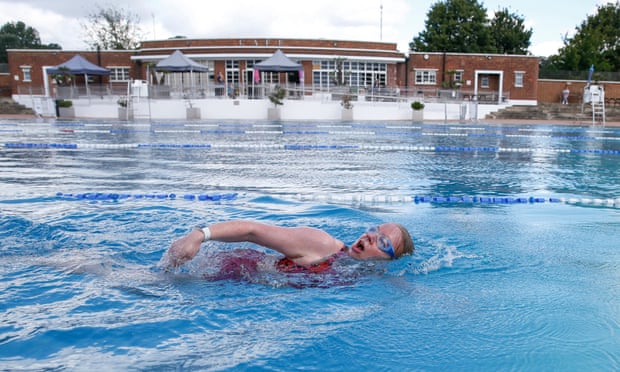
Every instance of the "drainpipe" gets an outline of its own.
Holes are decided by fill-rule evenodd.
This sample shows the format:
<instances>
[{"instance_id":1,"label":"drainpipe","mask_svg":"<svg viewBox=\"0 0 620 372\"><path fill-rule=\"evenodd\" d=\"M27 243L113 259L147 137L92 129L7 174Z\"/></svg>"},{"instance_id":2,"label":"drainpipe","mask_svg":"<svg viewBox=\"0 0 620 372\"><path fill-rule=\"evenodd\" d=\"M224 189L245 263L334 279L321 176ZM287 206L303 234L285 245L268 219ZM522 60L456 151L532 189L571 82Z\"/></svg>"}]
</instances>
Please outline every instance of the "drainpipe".
<instances>
[{"instance_id":1,"label":"drainpipe","mask_svg":"<svg viewBox=\"0 0 620 372\"><path fill-rule=\"evenodd\" d=\"M408 78L409 74L409 69L410 65L409 64L411 59L409 55L407 58L406 56L404 72L405 73L404 80L405 87L404 85L405 92L409 92L409 82Z\"/></svg>"},{"instance_id":2,"label":"drainpipe","mask_svg":"<svg viewBox=\"0 0 620 372\"><path fill-rule=\"evenodd\" d=\"M99 45L97 45L97 63L101 68L101 49ZM102 75L99 75L99 82L100 88L101 90L102 83L102 79L103 79Z\"/></svg>"},{"instance_id":3,"label":"drainpipe","mask_svg":"<svg viewBox=\"0 0 620 372\"><path fill-rule=\"evenodd\" d=\"M444 86L446 69L446 53L444 50L442 58L442 77L441 81L442 83L442 87Z\"/></svg>"}]
</instances>

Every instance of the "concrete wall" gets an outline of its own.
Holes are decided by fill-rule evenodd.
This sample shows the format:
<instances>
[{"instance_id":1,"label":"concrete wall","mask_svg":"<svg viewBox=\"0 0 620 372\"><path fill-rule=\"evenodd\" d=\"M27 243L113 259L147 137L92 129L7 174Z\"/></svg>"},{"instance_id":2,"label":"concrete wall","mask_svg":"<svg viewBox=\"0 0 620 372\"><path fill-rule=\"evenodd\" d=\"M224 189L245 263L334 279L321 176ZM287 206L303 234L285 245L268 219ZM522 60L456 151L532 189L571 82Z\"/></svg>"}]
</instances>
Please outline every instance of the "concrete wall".
<instances>
[{"instance_id":1,"label":"concrete wall","mask_svg":"<svg viewBox=\"0 0 620 372\"><path fill-rule=\"evenodd\" d=\"M229 99L202 99L191 101L191 106L200 109L200 120L268 120L268 109L275 106L267 100ZM285 100L280 109L281 120L290 121L343 121L342 107L339 102L324 98L323 99ZM452 121L482 119L489 113L507 106L500 105L469 103L436 103L428 102L424 110L424 120L439 121L448 120ZM353 121L411 121L412 117L411 102L353 102ZM134 103L134 120L188 120L187 112L188 102L184 100L165 99L167 100L141 99ZM76 118L119 119L118 107L115 98L76 99L72 101ZM54 102L51 98L14 95L14 100L36 110L43 116L55 116Z\"/></svg>"}]
</instances>

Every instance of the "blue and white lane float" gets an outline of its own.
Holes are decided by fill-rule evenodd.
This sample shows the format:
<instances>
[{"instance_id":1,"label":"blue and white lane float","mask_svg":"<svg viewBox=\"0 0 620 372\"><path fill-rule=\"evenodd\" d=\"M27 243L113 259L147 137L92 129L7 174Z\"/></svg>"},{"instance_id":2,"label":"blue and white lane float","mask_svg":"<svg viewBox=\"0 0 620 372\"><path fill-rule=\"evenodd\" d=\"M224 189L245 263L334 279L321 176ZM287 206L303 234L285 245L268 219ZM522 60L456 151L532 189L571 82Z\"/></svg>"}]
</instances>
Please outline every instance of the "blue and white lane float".
<instances>
[{"instance_id":1,"label":"blue and white lane float","mask_svg":"<svg viewBox=\"0 0 620 372\"><path fill-rule=\"evenodd\" d=\"M169 200L174 200L178 199L192 201L218 201L233 200L237 198L238 193L210 194L184 194L178 195L175 193L138 193L134 194L126 193L106 193L98 192L76 193L67 193L59 192L55 194L57 198L66 199L105 201L112 201L132 199Z\"/></svg>"},{"instance_id":2,"label":"blue and white lane float","mask_svg":"<svg viewBox=\"0 0 620 372\"><path fill-rule=\"evenodd\" d=\"M620 197L616 198L580 198L572 197L568 198L560 197L509 197L487 196L410 196L370 195L348 194L341 195L333 194L297 194L295 198L302 201L338 202L357 203L403 203L453 205L462 204L480 205L495 204L509 205L512 204L572 204L602 206L620 208Z\"/></svg>"},{"instance_id":3,"label":"blue and white lane float","mask_svg":"<svg viewBox=\"0 0 620 372\"><path fill-rule=\"evenodd\" d=\"M517 204L572 204L602 206L620 208L620 198L588 198L538 197L531 196L527 197L471 196L421 196L340 194L297 194L292 197L300 201L347 203L395 204L402 203L450 205L462 204L479 205L500 204L504 205ZM197 201L230 201L238 199L239 193L204 194L149 193L138 193L134 194L126 193L105 193L101 192L71 193L58 192L55 196L60 199L65 199L95 201L149 200L174 200Z\"/></svg>"},{"instance_id":4,"label":"blue and white lane float","mask_svg":"<svg viewBox=\"0 0 620 372\"><path fill-rule=\"evenodd\" d=\"M33 150L48 149L129 149L133 148L140 149L239 149L280 150L339 150L388 151L433 152L479 152L502 153L541 153L545 154L552 153L587 154L620 155L620 150L614 149L594 149L530 148L526 147L518 148L501 147L433 146L401 145L367 145L309 144L243 144L225 143L217 144L195 143L180 144L168 143L99 144L55 143L6 143L2 146L9 149L29 149Z\"/></svg>"}]
</instances>

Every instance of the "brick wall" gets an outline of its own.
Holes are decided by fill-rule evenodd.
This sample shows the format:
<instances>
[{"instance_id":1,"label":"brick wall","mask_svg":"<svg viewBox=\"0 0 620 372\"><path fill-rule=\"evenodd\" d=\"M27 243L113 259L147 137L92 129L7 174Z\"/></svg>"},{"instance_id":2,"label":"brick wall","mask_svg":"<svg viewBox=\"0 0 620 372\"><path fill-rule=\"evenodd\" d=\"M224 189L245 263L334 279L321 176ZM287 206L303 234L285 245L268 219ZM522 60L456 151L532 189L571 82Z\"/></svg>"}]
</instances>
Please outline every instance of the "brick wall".
<instances>
[{"instance_id":1,"label":"brick wall","mask_svg":"<svg viewBox=\"0 0 620 372\"><path fill-rule=\"evenodd\" d=\"M10 74L6 73L0 73L0 97L9 97L11 96L10 79Z\"/></svg>"},{"instance_id":2,"label":"brick wall","mask_svg":"<svg viewBox=\"0 0 620 372\"><path fill-rule=\"evenodd\" d=\"M559 103L561 92L567 84L570 91L569 100L569 104L580 104L582 100L583 90L586 84L586 81L579 81L572 80L568 81L560 80L553 80L541 79L538 83L538 103ZM620 98L620 82L601 82L600 84L604 86L605 92L605 96L607 99L614 98Z\"/></svg>"}]
</instances>

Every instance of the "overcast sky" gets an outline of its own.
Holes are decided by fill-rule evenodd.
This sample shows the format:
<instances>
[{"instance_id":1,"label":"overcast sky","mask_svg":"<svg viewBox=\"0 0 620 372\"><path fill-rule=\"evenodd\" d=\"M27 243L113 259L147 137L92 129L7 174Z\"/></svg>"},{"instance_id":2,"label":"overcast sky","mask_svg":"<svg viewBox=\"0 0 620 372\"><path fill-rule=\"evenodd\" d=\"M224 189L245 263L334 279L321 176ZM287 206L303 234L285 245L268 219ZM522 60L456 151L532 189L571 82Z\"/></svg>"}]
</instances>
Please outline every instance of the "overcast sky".
<instances>
[{"instance_id":1,"label":"overcast sky","mask_svg":"<svg viewBox=\"0 0 620 372\"><path fill-rule=\"evenodd\" d=\"M81 24L87 23L86 19L98 3L102 6L112 5L129 11L138 15L146 39L165 39L179 35L191 38L234 38L239 37L333 39L395 42L401 52L408 53L408 43L423 30L427 14L435 0L316 0L306 1L262 0L207 1L193 0L105 0L99 1L77 0L0 0L0 25L8 22L21 21L38 30L43 44L58 43L66 50L80 50L87 49ZM528 27L533 29L531 52L538 56L554 55L562 44L562 35L574 33L575 27L581 24L588 16L596 13L597 5L607 3L607 0L575 0L568 2L536 0L489 0L480 2L489 11L506 8L524 18Z\"/></svg>"}]
</instances>

